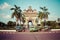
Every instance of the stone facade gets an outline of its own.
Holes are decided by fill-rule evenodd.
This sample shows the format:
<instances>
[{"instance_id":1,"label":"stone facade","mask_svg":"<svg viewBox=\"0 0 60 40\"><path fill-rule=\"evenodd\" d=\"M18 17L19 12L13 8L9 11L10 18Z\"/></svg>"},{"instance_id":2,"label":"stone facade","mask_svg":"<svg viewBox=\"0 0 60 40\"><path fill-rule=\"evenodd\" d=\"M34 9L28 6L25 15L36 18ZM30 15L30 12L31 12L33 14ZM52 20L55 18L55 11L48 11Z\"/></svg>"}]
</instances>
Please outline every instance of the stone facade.
<instances>
[{"instance_id":1,"label":"stone facade","mask_svg":"<svg viewBox=\"0 0 60 40\"><path fill-rule=\"evenodd\" d=\"M37 17L37 10L36 9L32 9L32 7L30 5L29 8L26 10L27 9L23 10L23 14L25 15L26 20L25 25L29 25L28 24L30 20L33 24L34 25L36 25L36 22L35 21Z\"/></svg>"}]
</instances>

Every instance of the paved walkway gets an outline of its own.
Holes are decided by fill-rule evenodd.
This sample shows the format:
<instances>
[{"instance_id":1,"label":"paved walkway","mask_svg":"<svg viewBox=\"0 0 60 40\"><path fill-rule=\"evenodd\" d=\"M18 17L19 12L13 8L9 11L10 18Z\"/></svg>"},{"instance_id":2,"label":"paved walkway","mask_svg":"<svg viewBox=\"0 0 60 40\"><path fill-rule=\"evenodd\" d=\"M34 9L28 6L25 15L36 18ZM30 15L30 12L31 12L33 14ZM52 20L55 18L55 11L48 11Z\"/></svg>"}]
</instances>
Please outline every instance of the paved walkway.
<instances>
[{"instance_id":1,"label":"paved walkway","mask_svg":"<svg viewBox=\"0 0 60 40\"><path fill-rule=\"evenodd\" d=\"M60 40L60 32L0 32L0 40Z\"/></svg>"}]
</instances>

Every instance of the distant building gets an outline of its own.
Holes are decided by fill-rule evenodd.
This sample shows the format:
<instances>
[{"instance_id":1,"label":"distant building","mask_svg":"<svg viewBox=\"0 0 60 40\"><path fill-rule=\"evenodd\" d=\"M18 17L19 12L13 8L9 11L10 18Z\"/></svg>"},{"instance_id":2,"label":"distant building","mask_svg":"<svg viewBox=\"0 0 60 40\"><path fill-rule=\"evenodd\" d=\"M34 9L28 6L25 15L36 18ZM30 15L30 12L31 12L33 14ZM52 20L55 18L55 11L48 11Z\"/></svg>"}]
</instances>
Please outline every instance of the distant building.
<instances>
[{"instance_id":1,"label":"distant building","mask_svg":"<svg viewBox=\"0 0 60 40\"><path fill-rule=\"evenodd\" d=\"M36 22L35 21L37 17L37 10L36 9L32 9L32 7L30 5L27 10L25 9L24 8L23 13L25 16L26 20L25 25L27 25L31 23L31 25L36 25Z\"/></svg>"},{"instance_id":2,"label":"distant building","mask_svg":"<svg viewBox=\"0 0 60 40\"><path fill-rule=\"evenodd\" d=\"M60 23L60 18L59 18L55 21L58 23Z\"/></svg>"},{"instance_id":3,"label":"distant building","mask_svg":"<svg viewBox=\"0 0 60 40\"><path fill-rule=\"evenodd\" d=\"M58 26L60 26L60 18L58 18L57 21Z\"/></svg>"},{"instance_id":4,"label":"distant building","mask_svg":"<svg viewBox=\"0 0 60 40\"><path fill-rule=\"evenodd\" d=\"M57 21L60 23L60 19L59 17Z\"/></svg>"}]
</instances>

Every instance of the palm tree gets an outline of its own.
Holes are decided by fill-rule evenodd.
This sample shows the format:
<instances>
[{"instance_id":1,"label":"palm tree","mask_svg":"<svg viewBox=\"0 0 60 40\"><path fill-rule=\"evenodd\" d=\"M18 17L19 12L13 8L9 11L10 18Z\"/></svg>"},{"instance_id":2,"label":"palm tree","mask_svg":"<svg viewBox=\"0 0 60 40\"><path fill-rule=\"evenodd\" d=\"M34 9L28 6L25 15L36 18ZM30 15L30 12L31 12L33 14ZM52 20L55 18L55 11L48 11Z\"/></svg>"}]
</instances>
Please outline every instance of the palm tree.
<instances>
[{"instance_id":1,"label":"palm tree","mask_svg":"<svg viewBox=\"0 0 60 40\"><path fill-rule=\"evenodd\" d=\"M24 26L25 20L26 19L24 14L22 14L22 21Z\"/></svg>"},{"instance_id":2,"label":"palm tree","mask_svg":"<svg viewBox=\"0 0 60 40\"><path fill-rule=\"evenodd\" d=\"M46 19L48 19L48 15L51 13L49 13L47 8L45 7L40 7L40 10L41 8L43 12L40 12L40 14L41 18L39 19L44 19L45 24L46 26ZM42 17L42 15L43 15L43 16Z\"/></svg>"},{"instance_id":3,"label":"palm tree","mask_svg":"<svg viewBox=\"0 0 60 40\"><path fill-rule=\"evenodd\" d=\"M44 16L44 13L39 11L38 16L39 22L41 23ZM43 25L41 24L40 24L41 26Z\"/></svg>"},{"instance_id":4,"label":"palm tree","mask_svg":"<svg viewBox=\"0 0 60 40\"><path fill-rule=\"evenodd\" d=\"M12 17L13 19L15 15L16 19L16 25L18 22L19 19L20 21L20 23L21 25L22 13L21 14L22 11L19 6L18 8L16 5L13 6L16 8L12 8L9 10L14 10L13 15L12 13Z\"/></svg>"},{"instance_id":5,"label":"palm tree","mask_svg":"<svg viewBox=\"0 0 60 40\"><path fill-rule=\"evenodd\" d=\"M39 11L38 18L42 20L44 16L44 13Z\"/></svg>"}]
</instances>

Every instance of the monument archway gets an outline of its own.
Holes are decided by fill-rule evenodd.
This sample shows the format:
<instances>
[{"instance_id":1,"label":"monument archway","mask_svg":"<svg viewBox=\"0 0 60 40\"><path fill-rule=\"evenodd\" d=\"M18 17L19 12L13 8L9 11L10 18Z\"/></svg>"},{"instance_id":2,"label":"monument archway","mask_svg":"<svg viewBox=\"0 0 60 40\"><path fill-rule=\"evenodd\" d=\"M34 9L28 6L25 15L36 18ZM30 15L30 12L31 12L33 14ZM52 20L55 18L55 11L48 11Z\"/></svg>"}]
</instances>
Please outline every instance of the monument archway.
<instances>
[{"instance_id":1,"label":"monument archway","mask_svg":"<svg viewBox=\"0 0 60 40\"><path fill-rule=\"evenodd\" d=\"M24 9L23 13L24 13L26 20L25 24L27 28L29 25L27 25L31 23L31 25L35 26L36 24L36 22L35 21L38 14L37 15L37 10L36 9L32 9L31 5L30 7L29 5L28 9Z\"/></svg>"}]
</instances>

